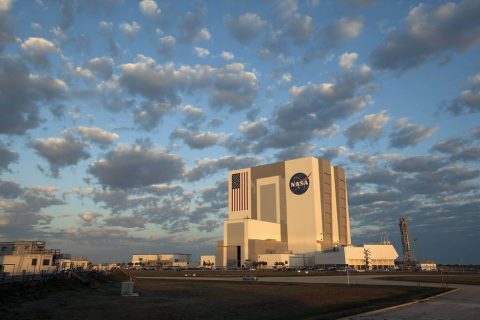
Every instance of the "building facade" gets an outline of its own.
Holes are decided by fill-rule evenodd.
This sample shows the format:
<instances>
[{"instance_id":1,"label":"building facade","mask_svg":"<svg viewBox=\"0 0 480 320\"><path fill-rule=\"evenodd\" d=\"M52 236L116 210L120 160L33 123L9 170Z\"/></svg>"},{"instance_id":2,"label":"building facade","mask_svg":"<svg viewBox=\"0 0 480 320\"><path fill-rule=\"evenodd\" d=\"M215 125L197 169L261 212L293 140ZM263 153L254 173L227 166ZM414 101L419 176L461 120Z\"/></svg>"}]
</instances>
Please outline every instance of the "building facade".
<instances>
[{"instance_id":1,"label":"building facade","mask_svg":"<svg viewBox=\"0 0 480 320\"><path fill-rule=\"evenodd\" d=\"M216 259L215 255L204 255L200 256L200 267L210 269L214 269L216 266Z\"/></svg>"},{"instance_id":2,"label":"building facade","mask_svg":"<svg viewBox=\"0 0 480 320\"><path fill-rule=\"evenodd\" d=\"M224 223L224 240L217 243L217 261L227 267L239 267L257 259L260 254L309 254L351 244L345 171L341 168L332 166L328 160L311 157L305 157L261 166L230 171L228 189L228 219Z\"/></svg>"},{"instance_id":3,"label":"building facade","mask_svg":"<svg viewBox=\"0 0 480 320\"><path fill-rule=\"evenodd\" d=\"M395 267L395 259L398 258L398 254L393 245L386 243L381 244L364 244L361 246L346 246L315 253L315 264L330 267L348 267L357 270L382 270L386 269L393 270Z\"/></svg>"},{"instance_id":4,"label":"building facade","mask_svg":"<svg viewBox=\"0 0 480 320\"><path fill-rule=\"evenodd\" d=\"M46 249L46 242L42 241L15 241L11 242L0 242L0 270L11 275L28 274L46 272L50 272L55 270L55 260L60 251L56 249Z\"/></svg>"},{"instance_id":5,"label":"building facade","mask_svg":"<svg viewBox=\"0 0 480 320\"><path fill-rule=\"evenodd\" d=\"M182 267L186 267L190 265L192 260L192 254L176 253L167 253L165 254L132 254L132 261L133 266L159 266L166 267L164 266Z\"/></svg>"},{"instance_id":6,"label":"building facade","mask_svg":"<svg viewBox=\"0 0 480 320\"><path fill-rule=\"evenodd\" d=\"M76 256L72 256L69 254L62 254L60 255L59 255L55 262L55 264L57 268L57 270L86 270L89 266L89 262L87 258L82 256L78 257Z\"/></svg>"}]
</instances>

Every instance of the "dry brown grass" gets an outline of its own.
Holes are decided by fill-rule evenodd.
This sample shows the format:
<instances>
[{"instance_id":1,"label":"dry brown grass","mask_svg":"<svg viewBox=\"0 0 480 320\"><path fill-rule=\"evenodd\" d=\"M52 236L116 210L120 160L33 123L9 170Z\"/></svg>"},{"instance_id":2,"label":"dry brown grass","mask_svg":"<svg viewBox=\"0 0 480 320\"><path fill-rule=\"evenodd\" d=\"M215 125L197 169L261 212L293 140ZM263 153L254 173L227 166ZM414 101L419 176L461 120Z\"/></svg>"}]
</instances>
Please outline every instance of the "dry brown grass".
<instances>
[{"instance_id":1,"label":"dry brown grass","mask_svg":"<svg viewBox=\"0 0 480 320\"><path fill-rule=\"evenodd\" d=\"M423 283L440 283L457 284L480 285L480 274L444 274L443 276L438 274L432 275L427 275L423 274L421 275L416 275L396 276L380 278L385 280L400 281L407 281Z\"/></svg>"},{"instance_id":2,"label":"dry brown grass","mask_svg":"<svg viewBox=\"0 0 480 320\"><path fill-rule=\"evenodd\" d=\"M302 319L314 316L320 319L330 319L418 299L441 292L438 288L363 286L356 285L348 287L344 285L325 284L210 281L180 280L138 280L134 288L142 294L138 297L119 297L119 284L105 284L100 291L81 286L63 286L57 291L53 290L33 300L23 298L0 307L0 319L100 319L104 320L113 319L236 319Z\"/></svg>"}]
</instances>

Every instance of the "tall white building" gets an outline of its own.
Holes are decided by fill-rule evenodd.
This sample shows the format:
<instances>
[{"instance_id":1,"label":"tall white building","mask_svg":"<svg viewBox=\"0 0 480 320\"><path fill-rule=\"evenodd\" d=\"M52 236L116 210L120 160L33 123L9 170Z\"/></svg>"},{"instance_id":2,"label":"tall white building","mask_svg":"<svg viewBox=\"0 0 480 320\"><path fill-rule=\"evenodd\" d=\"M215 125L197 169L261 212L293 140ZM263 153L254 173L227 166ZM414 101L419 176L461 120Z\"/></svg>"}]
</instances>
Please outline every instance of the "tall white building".
<instances>
[{"instance_id":1,"label":"tall white building","mask_svg":"<svg viewBox=\"0 0 480 320\"><path fill-rule=\"evenodd\" d=\"M229 171L228 218L224 223L224 240L217 244L217 261L225 266L240 266L249 261L257 261L260 254L308 254L351 244L345 171L341 168L332 166L328 160L308 157L254 167Z\"/></svg>"},{"instance_id":2,"label":"tall white building","mask_svg":"<svg viewBox=\"0 0 480 320\"><path fill-rule=\"evenodd\" d=\"M269 266L296 267L302 265L325 265L348 266L358 269L383 268L394 268L394 261L399 255L390 243L364 245L356 247L351 245L346 176L343 168L331 165L328 160L311 157L306 157L260 166L230 171L228 189L228 219L224 223L224 240L217 243L216 263L220 267L239 267L261 261Z\"/></svg>"}]
</instances>

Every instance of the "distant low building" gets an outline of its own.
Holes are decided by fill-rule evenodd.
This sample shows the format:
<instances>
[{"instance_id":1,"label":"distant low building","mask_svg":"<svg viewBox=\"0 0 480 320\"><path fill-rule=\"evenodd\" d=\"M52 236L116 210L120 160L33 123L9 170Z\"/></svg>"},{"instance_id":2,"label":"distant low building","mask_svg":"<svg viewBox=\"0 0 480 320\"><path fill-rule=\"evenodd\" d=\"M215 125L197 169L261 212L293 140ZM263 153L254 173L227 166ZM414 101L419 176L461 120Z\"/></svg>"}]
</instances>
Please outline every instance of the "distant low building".
<instances>
[{"instance_id":1,"label":"distant low building","mask_svg":"<svg viewBox=\"0 0 480 320\"><path fill-rule=\"evenodd\" d=\"M192 260L192 254L176 253L167 253L165 254L133 254L131 262L136 267L154 266L167 267L185 267L189 266Z\"/></svg>"},{"instance_id":2,"label":"distant low building","mask_svg":"<svg viewBox=\"0 0 480 320\"><path fill-rule=\"evenodd\" d=\"M98 271L107 271L116 269L119 266L115 263L105 263L103 264L92 264L91 266L91 270Z\"/></svg>"},{"instance_id":3,"label":"distant low building","mask_svg":"<svg viewBox=\"0 0 480 320\"><path fill-rule=\"evenodd\" d=\"M216 264L216 259L215 255L204 255L200 257L200 267L204 267L208 269L212 269L215 268Z\"/></svg>"},{"instance_id":4,"label":"distant low building","mask_svg":"<svg viewBox=\"0 0 480 320\"><path fill-rule=\"evenodd\" d=\"M341 265L359 270L364 269L372 270L383 269L395 269L395 259L399 256L393 245L387 243L383 244L365 244L361 246L343 246L332 250L317 252L315 254L315 265L336 266Z\"/></svg>"},{"instance_id":5,"label":"distant low building","mask_svg":"<svg viewBox=\"0 0 480 320\"><path fill-rule=\"evenodd\" d=\"M431 260L426 260L428 261L418 262L417 265L416 265L419 270L424 271L437 271L437 266L435 262Z\"/></svg>"},{"instance_id":6,"label":"distant low building","mask_svg":"<svg viewBox=\"0 0 480 320\"><path fill-rule=\"evenodd\" d=\"M55 262L55 264L58 270L72 270L87 269L89 265L89 262L87 258L82 256L82 257L71 256L70 254L63 254L59 256L59 257Z\"/></svg>"},{"instance_id":7,"label":"distant low building","mask_svg":"<svg viewBox=\"0 0 480 320\"><path fill-rule=\"evenodd\" d=\"M14 241L12 242L0 242L0 270L11 275L28 274L32 274L44 272L52 272L55 268L55 261L60 252L58 249L46 249L46 242L42 241Z\"/></svg>"},{"instance_id":8,"label":"distant low building","mask_svg":"<svg viewBox=\"0 0 480 320\"><path fill-rule=\"evenodd\" d=\"M300 254L296 255L292 254L260 254L257 258L258 267L263 268L274 268L278 269L289 268L295 268L309 266L314 266L314 257L311 255Z\"/></svg>"}]
</instances>

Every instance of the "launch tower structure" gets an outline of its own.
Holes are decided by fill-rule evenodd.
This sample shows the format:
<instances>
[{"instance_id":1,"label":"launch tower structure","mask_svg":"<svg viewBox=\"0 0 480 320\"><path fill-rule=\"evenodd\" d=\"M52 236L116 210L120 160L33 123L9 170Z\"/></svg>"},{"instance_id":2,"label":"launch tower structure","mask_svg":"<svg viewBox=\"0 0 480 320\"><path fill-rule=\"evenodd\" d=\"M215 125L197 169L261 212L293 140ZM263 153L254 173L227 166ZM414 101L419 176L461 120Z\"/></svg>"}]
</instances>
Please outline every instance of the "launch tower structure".
<instances>
[{"instance_id":1,"label":"launch tower structure","mask_svg":"<svg viewBox=\"0 0 480 320\"><path fill-rule=\"evenodd\" d=\"M407 264L411 263L413 259L412 254L412 253L409 241L408 222L406 217L402 217L399 221L399 225L400 229L402 246L403 247L404 263Z\"/></svg>"}]
</instances>

